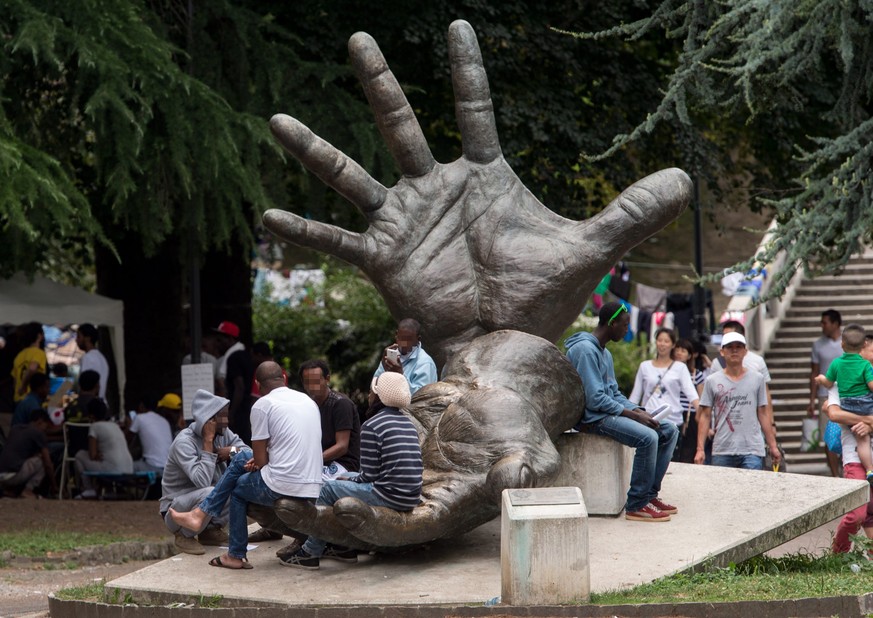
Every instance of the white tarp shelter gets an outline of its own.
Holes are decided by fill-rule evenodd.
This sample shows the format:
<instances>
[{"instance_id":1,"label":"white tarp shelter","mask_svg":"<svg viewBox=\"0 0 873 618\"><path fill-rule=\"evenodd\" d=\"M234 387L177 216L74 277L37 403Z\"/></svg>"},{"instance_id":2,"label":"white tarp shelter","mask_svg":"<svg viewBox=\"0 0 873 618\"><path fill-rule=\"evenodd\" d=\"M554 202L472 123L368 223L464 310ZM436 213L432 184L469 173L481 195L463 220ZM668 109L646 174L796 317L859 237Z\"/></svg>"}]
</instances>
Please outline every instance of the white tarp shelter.
<instances>
[{"instance_id":1,"label":"white tarp shelter","mask_svg":"<svg viewBox=\"0 0 873 618\"><path fill-rule=\"evenodd\" d=\"M82 289L58 283L37 275L31 283L23 274L17 274L8 280L0 280L0 323L19 324L35 321L45 324L77 324L88 323L108 327L115 361L119 392L123 401L125 381L123 314L123 302L87 292Z\"/></svg>"}]
</instances>

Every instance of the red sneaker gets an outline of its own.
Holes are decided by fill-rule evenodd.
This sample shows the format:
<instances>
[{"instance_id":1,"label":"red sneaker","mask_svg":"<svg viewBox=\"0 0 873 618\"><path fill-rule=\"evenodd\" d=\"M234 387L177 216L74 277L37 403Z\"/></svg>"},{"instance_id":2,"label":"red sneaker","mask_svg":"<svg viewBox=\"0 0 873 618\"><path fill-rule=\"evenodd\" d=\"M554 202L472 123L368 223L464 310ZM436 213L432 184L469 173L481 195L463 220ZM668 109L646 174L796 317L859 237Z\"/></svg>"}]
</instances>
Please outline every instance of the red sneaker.
<instances>
[{"instance_id":1,"label":"red sneaker","mask_svg":"<svg viewBox=\"0 0 873 618\"><path fill-rule=\"evenodd\" d=\"M650 502L639 510L630 512L626 512L625 519L635 521L656 522L661 522L670 521L670 514L661 511Z\"/></svg>"},{"instance_id":2,"label":"red sneaker","mask_svg":"<svg viewBox=\"0 0 873 618\"><path fill-rule=\"evenodd\" d=\"M677 514L679 509L675 506L665 503L656 497L650 500L650 504L654 506L659 510L664 513L671 514Z\"/></svg>"}]
</instances>

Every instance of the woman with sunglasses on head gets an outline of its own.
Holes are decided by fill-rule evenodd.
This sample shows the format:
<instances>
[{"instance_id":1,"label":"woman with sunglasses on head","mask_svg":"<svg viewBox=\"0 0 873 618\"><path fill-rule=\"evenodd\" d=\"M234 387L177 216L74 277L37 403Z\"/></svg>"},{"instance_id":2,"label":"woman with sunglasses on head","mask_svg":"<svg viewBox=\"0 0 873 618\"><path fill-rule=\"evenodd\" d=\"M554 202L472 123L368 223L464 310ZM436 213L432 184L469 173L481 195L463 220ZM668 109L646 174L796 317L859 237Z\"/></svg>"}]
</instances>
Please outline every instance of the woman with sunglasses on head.
<instances>
[{"instance_id":1,"label":"woman with sunglasses on head","mask_svg":"<svg viewBox=\"0 0 873 618\"><path fill-rule=\"evenodd\" d=\"M674 461L681 449L685 418L683 405L680 398L683 393L696 412L699 401L699 394L693 382L688 368L685 363L674 360L673 355L677 337L671 329L661 328L655 332L656 357L652 360L643 361L638 369L633 389L629 397L630 401L641 405L650 412L663 405L669 407L669 412L663 420L673 423L681 430L674 455Z\"/></svg>"}]
</instances>

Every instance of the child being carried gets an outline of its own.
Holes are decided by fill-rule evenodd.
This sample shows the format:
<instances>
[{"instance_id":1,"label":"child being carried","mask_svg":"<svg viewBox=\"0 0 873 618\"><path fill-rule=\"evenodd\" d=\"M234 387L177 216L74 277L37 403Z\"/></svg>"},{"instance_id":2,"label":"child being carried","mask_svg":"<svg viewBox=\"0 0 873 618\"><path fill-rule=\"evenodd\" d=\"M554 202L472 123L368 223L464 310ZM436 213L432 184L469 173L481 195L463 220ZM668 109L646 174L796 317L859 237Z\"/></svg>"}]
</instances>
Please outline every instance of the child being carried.
<instances>
[{"instance_id":1,"label":"child being carried","mask_svg":"<svg viewBox=\"0 0 873 618\"><path fill-rule=\"evenodd\" d=\"M843 410L862 416L873 416L873 367L870 362L861 357L860 353L864 346L866 333L863 327L857 324L850 324L843 329L842 340L843 355L833 361L829 367L826 375L820 375L814 380L820 385L830 389L836 382L840 399L840 406ZM857 452L861 463L866 471L866 477L869 483L873 484L873 455L869 440L858 441Z\"/></svg>"}]
</instances>

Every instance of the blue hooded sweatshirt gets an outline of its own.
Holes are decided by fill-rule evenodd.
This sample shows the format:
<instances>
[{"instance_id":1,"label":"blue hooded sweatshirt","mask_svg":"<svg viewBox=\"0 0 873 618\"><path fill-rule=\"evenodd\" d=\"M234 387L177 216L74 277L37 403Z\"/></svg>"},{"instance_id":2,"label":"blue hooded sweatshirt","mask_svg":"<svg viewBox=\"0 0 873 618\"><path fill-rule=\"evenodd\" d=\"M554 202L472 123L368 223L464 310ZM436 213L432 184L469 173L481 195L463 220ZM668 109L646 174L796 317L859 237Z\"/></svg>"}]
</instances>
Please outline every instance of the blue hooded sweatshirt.
<instances>
[{"instance_id":1,"label":"blue hooded sweatshirt","mask_svg":"<svg viewBox=\"0 0 873 618\"><path fill-rule=\"evenodd\" d=\"M590 332L579 332L566 339L567 356L581 377L584 386L586 405L581 421L585 423L593 423L611 415L620 415L624 409L634 409L640 406L629 401L619 390L615 376L613 358L609 350L601 346L597 338Z\"/></svg>"}]
</instances>

